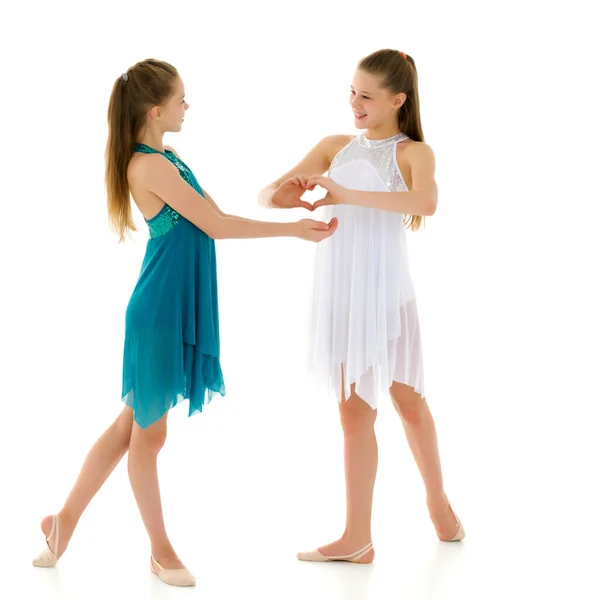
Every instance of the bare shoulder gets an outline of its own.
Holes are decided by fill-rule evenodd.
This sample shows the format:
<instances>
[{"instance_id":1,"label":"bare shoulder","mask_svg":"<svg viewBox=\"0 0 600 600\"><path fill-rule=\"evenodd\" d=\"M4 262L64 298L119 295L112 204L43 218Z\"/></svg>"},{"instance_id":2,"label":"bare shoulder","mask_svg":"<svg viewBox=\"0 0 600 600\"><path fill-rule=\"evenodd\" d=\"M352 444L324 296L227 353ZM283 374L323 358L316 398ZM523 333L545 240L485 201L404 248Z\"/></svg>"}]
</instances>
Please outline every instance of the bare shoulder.
<instances>
[{"instance_id":1,"label":"bare shoulder","mask_svg":"<svg viewBox=\"0 0 600 600\"><path fill-rule=\"evenodd\" d=\"M138 186L146 180L149 175L169 166L169 162L165 160L163 156L159 154L155 154L135 153L130 160L127 170L127 178L130 186Z\"/></svg>"},{"instance_id":2,"label":"bare shoulder","mask_svg":"<svg viewBox=\"0 0 600 600\"><path fill-rule=\"evenodd\" d=\"M177 171L176 166L161 154L151 154L135 153L132 157L127 168L127 180L131 188L144 188L149 181L154 180L158 178L171 176L173 171Z\"/></svg>"},{"instance_id":3,"label":"bare shoulder","mask_svg":"<svg viewBox=\"0 0 600 600\"><path fill-rule=\"evenodd\" d=\"M435 163L435 158L433 150L427 143L410 140L408 140L397 145L397 157L400 161L401 156L408 162L414 165L418 165L422 164L426 165Z\"/></svg>"},{"instance_id":4,"label":"bare shoulder","mask_svg":"<svg viewBox=\"0 0 600 600\"><path fill-rule=\"evenodd\" d=\"M337 153L339 152L346 146L355 139L356 136L344 134L336 134L325 137L321 140L320 144L326 153L330 164Z\"/></svg>"}]
</instances>

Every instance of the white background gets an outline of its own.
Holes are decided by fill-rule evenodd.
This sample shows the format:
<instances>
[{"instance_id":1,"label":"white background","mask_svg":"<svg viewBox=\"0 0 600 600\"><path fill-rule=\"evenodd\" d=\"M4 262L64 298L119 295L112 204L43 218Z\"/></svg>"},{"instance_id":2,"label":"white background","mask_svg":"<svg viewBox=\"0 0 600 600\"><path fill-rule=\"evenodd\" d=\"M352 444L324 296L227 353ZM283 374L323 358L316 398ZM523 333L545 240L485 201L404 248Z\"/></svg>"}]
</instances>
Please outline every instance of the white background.
<instances>
[{"instance_id":1,"label":"white background","mask_svg":"<svg viewBox=\"0 0 600 600\"><path fill-rule=\"evenodd\" d=\"M105 2L99 3L31 2L2 9L2 116L1 351L2 413L0 501L0 598L170 598L183 593L205 598L430 599L573 597L597 599L598 525L599 317L598 68L597 30L586 2L380 2ZM114 79L140 59L155 57L174 63L184 79L190 107L182 133L167 138L226 212L254 218L292 220L306 215L262 210L256 200L259 189L293 166L324 135L354 132L347 91L358 59L384 46L411 53L419 69L423 130L438 159L439 209L423 231L409 236L412 271L418 293L429 404L437 423L448 494L468 533L462 545L440 545L427 515L421 482L393 408L384 402L379 414L380 469L375 492L374 536L377 558L373 566L300 564L294 553L336 539L343 531L344 499L341 434L335 399L306 379L307 325L314 246L297 240L218 241L222 358L228 394L188 421L186 402L170 414L168 441L158 464L167 526L178 553L199 581L195 590L172 590L148 574L148 543L122 463L90 506L57 570L34 570L30 561L44 545L38 521L61 507L91 444L119 413L125 308L138 274L147 235L143 222L133 241L121 246L108 228L103 182L107 102Z\"/></svg>"}]
</instances>

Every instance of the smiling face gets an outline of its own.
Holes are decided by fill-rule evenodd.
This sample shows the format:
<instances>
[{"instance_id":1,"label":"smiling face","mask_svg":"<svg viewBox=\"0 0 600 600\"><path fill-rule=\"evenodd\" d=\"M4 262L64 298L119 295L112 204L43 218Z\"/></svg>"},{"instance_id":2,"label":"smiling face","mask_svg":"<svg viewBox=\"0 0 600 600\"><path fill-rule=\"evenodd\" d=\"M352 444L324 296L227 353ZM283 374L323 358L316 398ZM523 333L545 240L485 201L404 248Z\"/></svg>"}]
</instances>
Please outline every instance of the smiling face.
<instances>
[{"instance_id":1,"label":"smiling face","mask_svg":"<svg viewBox=\"0 0 600 600\"><path fill-rule=\"evenodd\" d=\"M369 73L358 68L353 78L350 95L350 104L354 114L355 126L359 129L375 129L387 127L397 122L397 113L407 96L403 93L393 94L387 89L382 87L383 81L381 77Z\"/></svg>"}]
</instances>

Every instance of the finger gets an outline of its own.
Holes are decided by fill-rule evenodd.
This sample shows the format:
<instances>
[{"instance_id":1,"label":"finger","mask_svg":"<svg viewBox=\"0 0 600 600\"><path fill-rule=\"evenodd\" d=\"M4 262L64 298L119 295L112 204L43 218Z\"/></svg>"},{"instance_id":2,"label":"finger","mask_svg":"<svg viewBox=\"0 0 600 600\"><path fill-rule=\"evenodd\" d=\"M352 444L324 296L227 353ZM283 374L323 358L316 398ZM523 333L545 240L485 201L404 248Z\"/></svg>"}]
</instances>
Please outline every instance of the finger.
<instances>
[{"instance_id":1,"label":"finger","mask_svg":"<svg viewBox=\"0 0 600 600\"><path fill-rule=\"evenodd\" d=\"M300 203L299 207L304 208L312 212L314 209L313 205L311 203L304 201L300 201Z\"/></svg>"},{"instance_id":2,"label":"finger","mask_svg":"<svg viewBox=\"0 0 600 600\"><path fill-rule=\"evenodd\" d=\"M307 178L306 181L304 188L311 190L315 188L318 184L315 182L314 182L312 178Z\"/></svg>"},{"instance_id":3,"label":"finger","mask_svg":"<svg viewBox=\"0 0 600 600\"><path fill-rule=\"evenodd\" d=\"M297 176L297 178L299 181L301 186L304 187L305 187L308 180L308 177L305 175L301 175Z\"/></svg>"},{"instance_id":4,"label":"finger","mask_svg":"<svg viewBox=\"0 0 600 600\"><path fill-rule=\"evenodd\" d=\"M328 178L320 175L313 175L308 178L308 185L320 185L325 188L325 184L330 180Z\"/></svg>"},{"instance_id":5,"label":"finger","mask_svg":"<svg viewBox=\"0 0 600 600\"><path fill-rule=\"evenodd\" d=\"M324 231L325 232L329 231L330 227L328 223L325 223L319 222L318 227L314 228L320 231Z\"/></svg>"},{"instance_id":6,"label":"finger","mask_svg":"<svg viewBox=\"0 0 600 600\"><path fill-rule=\"evenodd\" d=\"M304 185L302 184L297 176L295 176L288 179L288 180L284 182L284 185L296 186L300 186Z\"/></svg>"},{"instance_id":7,"label":"finger","mask_svg":"<svg viewBox=\"0 0 600 600\"><path fill-rule=\"evenodd\" d=\"M327 196L317 201L313 204L314 209L321 208L319 207L330 205L331 203L330 198Z\"/></svg>"},{"instance_id":8,"label":"finger","mask_svg":"<svg viewBox=\"0 0 600 600\"><path fill-rule=\"evenodd\" d=\"M329 224L327 223L322 222L318 221L313 221L313 225L310 228L316 231L328 231L329 229Z\"/></svg>"},{"instance_id":9,"label":"finger","mask_svg":"<svg viewBox=\"0 0 600 600\"><path fill-rule=\"evenodd\" d=\"M321 187L324 191L328 192L332 191L330 189L331 186L320 183L314 183L309 181L307 185L307 189L313 190L318 187Z\"/></svg>"}]
</instances>

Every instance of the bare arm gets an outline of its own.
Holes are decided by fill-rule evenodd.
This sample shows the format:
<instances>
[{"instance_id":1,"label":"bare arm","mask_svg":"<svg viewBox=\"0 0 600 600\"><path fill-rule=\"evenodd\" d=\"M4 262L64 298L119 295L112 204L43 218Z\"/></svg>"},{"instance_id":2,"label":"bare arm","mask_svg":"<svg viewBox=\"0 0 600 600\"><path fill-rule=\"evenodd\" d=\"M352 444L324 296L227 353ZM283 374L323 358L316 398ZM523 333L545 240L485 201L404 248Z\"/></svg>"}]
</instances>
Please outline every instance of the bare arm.
<instances>
[{"instance_id":1,"label":"bare arm","mask_svg":"<svg viewBox=\"0 0 600 600\"><path fill-rule=\"evenodd\" d=\"M220 216L225 217L230 216L222 212L216 203L204 188L202 188L203 193L206 200ZM181 160L181 158L175 150L175 149L169 146L165 146L165 150L170 150L175 156Z\"/></svg>"},{"instance_id":2,"label":"bare arm","mask_svg":"<svg viewBox=\"0 0 600 600\"><path fill-rule=\"evenodd\" d=\"M348 204L412 215L430 216L434 214L437 206L438 192L435 177L435 158L432 150L426 143L412 143L403 150L410 166L412 178L412 190L404 192L366 192L346 189L326 177L318 176L310 177L306 188L311 189L317 184L329 192L324 199L314 203L315 208L330 204Z\"/></svg>"},{"instance_id":3,"label":"bare arm","mask_svg":"<svg viewBox=\"0 0 600 600\"><path fill-rule=\"evenodd\" d=\"M167 204L213 239L229 239L279 237L296 237L318 241L327 237L335 230L335 223L327 224L309 220L304 220L297 223L275 223L249 220L233 216L224 215L213 200L204 198L182 179L176 167L160 154L148 154L141 160L137 161L135 170L132 174L139 184Z\"/></svg>"},{"instance_id":4,"label":"bare arm","mask_svg":"<svg viewBox=\"0 0 600 600\"><path fill-rule=\"evenodd\" d=\"M258 200L260 205L266 208L288 208L301 207L312 211L312 205L301 200L301 196L306 190L304 186L308 179L307 174L322 174L328 170L336 153L351 141L352 136L344 135L332 135L324 138L315 146L309 152L296 166L272 183L264 187L259 193Z\"/></svg>"}]
</instances>

